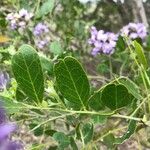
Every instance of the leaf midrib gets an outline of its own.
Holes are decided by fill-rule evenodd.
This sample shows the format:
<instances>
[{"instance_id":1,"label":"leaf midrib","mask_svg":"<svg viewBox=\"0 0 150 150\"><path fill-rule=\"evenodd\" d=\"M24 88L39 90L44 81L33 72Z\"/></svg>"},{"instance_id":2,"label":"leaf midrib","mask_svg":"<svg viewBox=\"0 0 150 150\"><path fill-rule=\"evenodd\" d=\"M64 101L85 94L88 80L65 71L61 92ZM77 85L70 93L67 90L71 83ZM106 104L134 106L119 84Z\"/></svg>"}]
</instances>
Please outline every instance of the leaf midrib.
<instances>
[{"instance_id":1,"label":"leaf midrib","mask_svg":"<svg viewBox=\"0 0 150 150\"><path fill-rule=\"evenodd\" d=\"M73 84L75 90L79 99L81 104L82 104L83 107L85 107L79 94L74 81L69 70L69 69L64 60L63 61L68 72L71 80Z\"/></svg>"},{"instance_id":2,"label":"leaf midrib","mask_svg":"<svg viewBox=\"0 0 150 150\"><path fill-rule=\"evenodd\" d=\"M28 67L25 59L23 55L21 54L23 58L23 60L27 69L27 73L29 77L30 81L31 84L34 92L34 94L36 98L38 103L39 103L39 99L35 89L35 87L32 81L32 80Z\"/></svg>"}]
</instances>

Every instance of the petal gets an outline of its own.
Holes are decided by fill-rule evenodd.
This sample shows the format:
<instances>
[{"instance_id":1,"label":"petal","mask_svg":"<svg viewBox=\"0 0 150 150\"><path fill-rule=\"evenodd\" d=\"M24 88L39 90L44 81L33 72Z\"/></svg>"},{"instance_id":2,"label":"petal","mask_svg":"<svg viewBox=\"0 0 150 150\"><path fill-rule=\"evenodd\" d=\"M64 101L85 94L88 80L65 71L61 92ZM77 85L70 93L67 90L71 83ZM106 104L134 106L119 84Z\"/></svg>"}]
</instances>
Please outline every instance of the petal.
<instances>
[{"instance_id":1,"label":"petal","mask_svg":"<svg viewBox=\"0 0 150 150\"><path fill-rule=\"evenodd\" d=\"M9 137L9 133L10 134L16 130L16 125L12 123L6 123L8 124L4 124L0 125L0 140L1 140L5 139L8 135Z\"/></svg>"},{"instance_id":2,"label":"petal","mask_svg":"<svg viewBox=\"0 0 150 150\"><path fill-rule=\"evenodd\" d=\"M0 102L0 124L4 123L6 120L6 116L5 111L3 107L2 102Z\"/></svg>"},{"instance_id":3,"label":"petal","mask_svg":"<svg viewBox=\"0 0 150 150\"><path fill-rule=\"evenodd\" d=\"M22 144L14 141L10 141L7 143L6 150L19 150L23 149L23 146L21 145Z\"/></svg>"}]
</instances>

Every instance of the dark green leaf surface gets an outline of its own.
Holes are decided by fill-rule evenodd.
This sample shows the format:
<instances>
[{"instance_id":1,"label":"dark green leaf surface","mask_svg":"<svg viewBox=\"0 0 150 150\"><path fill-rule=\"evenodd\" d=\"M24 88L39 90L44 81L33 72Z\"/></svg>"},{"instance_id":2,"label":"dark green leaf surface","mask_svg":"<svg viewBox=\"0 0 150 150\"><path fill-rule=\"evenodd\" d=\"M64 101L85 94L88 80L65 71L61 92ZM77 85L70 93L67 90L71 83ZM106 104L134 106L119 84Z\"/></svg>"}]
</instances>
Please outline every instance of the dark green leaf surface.
<instances>
[{"instance_id":1,"label":"dark green leaf surface","mask_svg":"<svg viewBox=\"0 0 150 150\"><path fill-rule=\"evenodd\" d=\"M92 140L93 136L93 131L94 133L93 128L93 124L89 123L88 123L84 125L82 130L84 141L85 145L86 144Z\"/></svg>"},{"instance_id":2,"label":"dark green leaf surface","mask_svg":"<svg viewBox=\"0 0 150 150\"><path fill-rule=\"evenodd\" d=\"M64 150L64 148L68 147L70 143L70 140L68 136L61 132L56 132L55 134L54 132L53 138L59 143L59 147L58 145L59 149Z\"/></svg>"},{"instance_id":3,"label":"dark green leaf surface","mask_svg":"<svg viewBox=\"0 0 150 150\"><path fill-rule=\"evenodd\" d=\"M73 137L70 137L70 143L72 150L78 150L77 143L76 145L75 141Z\"/></svg>"},{"instance_id":4,"label":"dark green leaf surface","mask_svg":"<svg viewBox=\"0 0 150 150\"><path fill-rule=\"evenodd\" d=\"M131 93L136 99L140 100L142 97L140 94L139 88L134 82L127 78L122 78L117 81L122 84L128 89L129 93Z\"/></svg>"},{"instance_id":5,"label":"dark green leaf surface","mask_svg":"<svg viewBox=\"0 0 150 150\"><path fill-rule=\"evenodd\" d=\"M113 144L121 144L126 140L130 138L133 133L134 135L134 132L136 128L136 121L135 120L131 120L129 123L128 130L127 131L122 137L118 138L115 139L115 143Z\"/></svg>"},{"instance_id":6,"label":"dark green leaf surface","mask_svg":"<svg viewBox=\"0 0 150 150\"><path fill-rule=\"evenodd\" d=\"M31 46L27 45L24 45L20 47L17 53L13 56L12 61L12 69L17 82L20 88L30 99L37 103L41 103L43 98L44 86L44 81L42 69L39 57L37 53Z\"/></svg>"},{"instance_id":7,"label":"dark green leaf surface","mask_svg":"<svg viewBox=\"0 0 150 150\"><path fill-rule=\"evenodd\" d=\"M124 51L126 47L125 44L125 43L122 36L119 36L118 39L116 46L116 49L117 47L120 51Z\"/></svg>"},{"instance_id":8,"label":"dark green leaf surface","mask_svg":"<svg viewBox=\"0 0 150 150\"><path fill-rule=\"evenodd\" d=\"M101 100L101 98L102 92L100 91L98 91L94 93L89 99L89 104L90 108L91 108L96 111L98 111L104 109L104 105Z\"/></svg>"},{"instance_id":9,"label":"dark green leaf surface","mask_svg":"<svg viewBox=\"0 0 150 150\"><path fill-rule=\"evenodd\" d=\"M121 85L110 84L108 85L104 88L102 92L102 96L101 99L104 105L105 105L112 110L115 110L123 107L128 105L132 103L133 96L129 93L126 87L120 84Z\"/></svg>"},{"instance_id":10,"label":"dark green leaf surface","mask_svg":"<svg viewBox=\"0 0 150 150\"><path fill-rule=\"evenodd\" d=\"M78 61L74 58L69 56L62 60L61 60L55 65L54 70L56 76L56 80L58 85L58 87L60 91L65 98L72 103L76 104L77 105L81 108L86 106L88 100L89 94L90 89L88 80L86 75L82 67Z\"/></svg>"}]
</instances>

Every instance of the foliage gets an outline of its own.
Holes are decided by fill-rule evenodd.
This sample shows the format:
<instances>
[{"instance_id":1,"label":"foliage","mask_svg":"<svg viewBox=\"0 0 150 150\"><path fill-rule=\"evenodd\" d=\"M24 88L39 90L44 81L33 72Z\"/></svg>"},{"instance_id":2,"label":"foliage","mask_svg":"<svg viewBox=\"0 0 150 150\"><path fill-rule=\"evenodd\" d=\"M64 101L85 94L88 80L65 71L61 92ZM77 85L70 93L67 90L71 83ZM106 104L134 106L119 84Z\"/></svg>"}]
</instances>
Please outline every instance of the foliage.
<instances>
[{"instance_id":1,"label":"foliage","mask_svg":"<svg viewBox=\"0 0 150 150\"><path fill-rule=\"evenodd\" d=\"M114 18L110 18L112 13L115 18L118 10L120 11L124 4L117 3L105 0L94 3L83 4L76 0L43 0L45 1L37 0L30 1L22 0L18 1L14 0L12 1L8 0L5 2L1 2L4 11L0 10L0 26L2 26L2 31L0 37L0 99L10 118L17 123L19 128L26 126L25 132L28 131L38 139L28 144L23 138L21 140L25 149L56 149L60 150L71 149L76 150L80 149L85 150L100 149L100 147L110 149L118 149L122 144L131 139L135 142L144 147L149 145L148 138L150 111L149 94L150 82L149 63L150 59L149 55L150 39L143 24L129 23L129 25L122 27L122 23L118 20L117 25L113 24ZM95 56L91 56L91 47L87 44L89 43L96 48ZM146 139L140 140L141 130ZM98 28L92 27L91 36L89 39L90 28L94 25ZM16 28L10 28L12 24L17 24ZM130 20L133 17L129 16ZM11 8L10 10L5 8ZM13 22L14 18L16 22Z\"/></svg>"}]
</instances>

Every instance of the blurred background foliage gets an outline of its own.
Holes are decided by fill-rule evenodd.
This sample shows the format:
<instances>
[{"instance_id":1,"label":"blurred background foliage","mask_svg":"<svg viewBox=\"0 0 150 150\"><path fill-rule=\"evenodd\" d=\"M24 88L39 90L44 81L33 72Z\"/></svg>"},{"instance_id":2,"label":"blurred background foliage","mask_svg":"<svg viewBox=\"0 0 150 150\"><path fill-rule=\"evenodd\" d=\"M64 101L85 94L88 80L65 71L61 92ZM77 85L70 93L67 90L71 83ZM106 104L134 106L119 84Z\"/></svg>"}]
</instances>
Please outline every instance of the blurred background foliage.
<instances>
[{"instance_id":1,"label":"blurred background foliage","mask_svg":"<svg viewBox=\"0 0 150 150\"><path fill-rule=\"evenodd\" d=\"M0 3L1 6L0 11L0 22L1 32L7 31L7 29L5 30L7 24L6 23L5 18L8 13L19 10L22 8L24 8L34 13L35 17L34 22L45 21L49 24L53 36L62 39L66 44L64 45L70 45L71 49L83 51L88 48L86 42L89 36L89 28L93 25L97 27L98 29L102 29L107 31L118 32L121 27L131 22L140 22L144 21L138 15L138 10L135 6L134 1L126 0L122 4L119 0L117 3L112 0L96 0L92 1L74 0L31 0L33 1L27 0L1 0ZM149 9L150 11L150 1L146 1L143 5L147 16L147 20L150 24ZM42 11L44 12L42 15Z\"/></svg>"}]
</instances>

